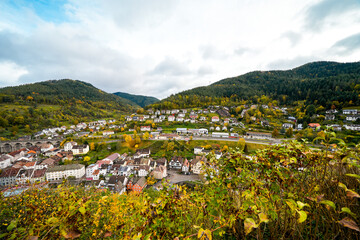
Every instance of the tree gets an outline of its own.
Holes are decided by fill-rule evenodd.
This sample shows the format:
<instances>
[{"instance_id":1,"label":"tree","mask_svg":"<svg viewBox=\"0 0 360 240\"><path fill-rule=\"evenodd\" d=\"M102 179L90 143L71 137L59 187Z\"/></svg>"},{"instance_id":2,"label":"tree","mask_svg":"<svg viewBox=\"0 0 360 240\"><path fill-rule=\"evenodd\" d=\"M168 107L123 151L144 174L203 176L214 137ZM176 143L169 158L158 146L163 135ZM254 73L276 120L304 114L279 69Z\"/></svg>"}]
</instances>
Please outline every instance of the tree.
<instances>
[{"instance_id":1,"label":"tree","mask_svg":"<svg viewBox=\"0 0 360 240\"><path fill-rule=\"evenodd\" d=\"M91 158L89 156L85 156L84 158L84 162L89 162Z\"/></svg>"},{"instance_id":2,"label":"tree","mask_svg":"<svg viewBox=\"0 0 360 240\"><path fill-rule=\"evenodd\" d=\"M238 147L240 150L240 151L244 151L246 144L245 139L243 138L239 138L238 143L237 141Z\"/></svg>"},{"instance_id":3,"label":"tree","mask_svg":"<svg viewBox=\"0 0 360 240\"><path fill-rule=\"evenodd\" d=\"M291 138L293 135L293 129L292 128L288 128L285 133L285 135L287 138Z\"/></svg>"},{"instance_id":4,"label":"tree","mask_svg":"<svg viewBox=\"0 0 360 240\"><path fill-rule=\"evenodd\" d=\"M93 142L92 141L89 145L91 151L95 150L95 143Z\"/></svg>"},{"instance_id":5,"label":"tree","mask_svg":"<svg viewBox=\"0 0 360 240\"><path fill-rule=\"evenodd\" d=\"M311 104L312 105L308 105L306 109L306 113L310 118L314 113L315 115L316 109L316 107L315 106Z\"/></svg>"},{"instance_id":6,"label":"tree","mask_svg":"<svg viewBox=\"0 0 360 240\"><path fill-rule=\"evenodd\" d=\"M279 132L277 128L275 128L272 133L272 137L275 138L277 138L279 136Z\"/></svg>"},{"instance_id":7,"label":"tree","mask_svg":"<svg viewBox=\"0 0 360 240\"><path fill-rule=\"evenodd\" d=\"M147 132L145 132L143 136L144 141L145 140L148 140L150 136L151 135Z\"/></svg>"}]
</instances>

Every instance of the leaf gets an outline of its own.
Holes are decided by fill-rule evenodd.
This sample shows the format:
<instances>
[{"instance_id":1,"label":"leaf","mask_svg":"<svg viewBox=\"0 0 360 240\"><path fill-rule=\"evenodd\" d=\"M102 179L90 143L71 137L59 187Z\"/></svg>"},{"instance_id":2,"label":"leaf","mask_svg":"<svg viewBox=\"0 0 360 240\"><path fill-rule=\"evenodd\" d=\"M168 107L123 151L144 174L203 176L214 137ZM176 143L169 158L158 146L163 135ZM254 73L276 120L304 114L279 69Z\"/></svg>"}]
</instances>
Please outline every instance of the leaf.
<instances>
[{"instance_id":1,"label":"leaf","mask_svg":"<svg viewBox=\"0 0 360 240\"><path fill-rule=\"evenodd\" d=\"M29 235L28 240L38 240L38 236L30 236Z\"/></svg>"},{"instance_id":2,"label":"leaf","mask_svg":"<svg viewBox=\"0 0 360 240\"><path fill-rule=\"evenodd\" d=\"M344 174L347 176L356 178L360 179L360 175L354 174Z\"/></svg>"},{"instance_id":3,"label":"leaf","mask_svg":"<svg viewBox=\"0 0 360 240\"><path fill-rule=\"evenodd\" d=\"M206 240L212 240L212 235L211 231L207 229L205 230L201 228L200 228L198 232L198 233L197 237L202 240L208 239Z\"/></svg>"},{"instance_id":4,"label":"leaf","mask_svg":"<svg viewBox=\"0 0 360 240\"><path fill-rule=\"evenodd\" d=\"M143 240L149 240L152 234L153 233L150 233L146 235ZM111 237L111 232L110 235Z\"/></svg>"},{"instance_id":5,"label":"leaf","mask_svg":"<svg viewBox=\"0 0 360 240\"><path fill-rule=\"evenodd\" d=\"M264 213L260 213L259 215L260 223L263 222L267 223L268 222L269 222L268 216Z\"/></svg>"},{"instance_id":6,"label":"leaf","mask_svg":"<svg viewBox=\"0 0 360 240\"><path fill-rule=\"evenodd\" d=\"M253 228L257 228L258 227L257 224L256 224L254 219L250 218L246 218L244 222L245 234L247 235L251 232Z\"/></svg>"},{"instance_id":7,"label":"leaf","mask_svg":"<svg viewBox=\"0 0 360 240\"><path fill-rule=\"evenodd\" d=\"M81 233L80 233L76 231L72 230L68 232L67 233L64 237L67 239L73 239L77 238L81 236Z\"/></svg>"},{"instance_id":8,"label":"leaf","mask_svg":"<svg viewBox=\"0 0 360 240\"><path fill-rule=\"evenodd\" d=\"M285 201L292 211L296 210L297 209L297 205L293 199L286 199Z\"/></svg>"},{"instance_id":9,"label":"leaf","mask_svg":"<svg viewBox=\"0 0 360 240\"><path fill-rule=\"evenodd\" d=\"M309 204L301 202L302 201L297 201L297 204L300 210L304 208L303 207L307 206L310 207Z\"/></svg>"},{"instance_id":10,"label":"leaf","mask_svg":"<svg viewBox=\"0 0 360 240\"><path fill-rule=\"evenodd\" d=\"M355 216L355 215L349 208L345 207L343 207L342 209L341 207L341 212L347 213L353 216Z\"/></svg>"},{"instance_id":11,"label":"leaf","mask_svg":"<svg viewBox=\"0 0 360 240\"><path fill-rule=\"evenodd\" d=\"M346 192L346 196L352 199L352 198L356 197L354 198L360 198L360 195L354 191L350 190L347 190Z\"/></svg>"},{"instance_id":12,"label":"leaf","mask_svg":"<svg viewBox=\"0 0 360 240\"><path fill-rule=\"evenodd\" d=\"M299 223L300 223L304 222L307 218L307 213L304 211L297 211L299 215L298 222Z\"/></svg>"},{"instance_id":13,"label":"leaf","mask_svg":"<svg viewBox=\"0 0 360 240\"><path fill-rule=\"evenodd\" d=\"M107 231L106 233L105 231L104 237L109 237L113 234L111 232ZM150 233L150 235L151 235L151 234ZM145 237L145 239L146 239L146 238Z\"/></svg>"},{"instance_id":14,"label":"leaf","mask_svg":"<svg viewBox=\"0 0 360 240\"><path fill-rule=\"evenodd\" d=\"M13 229L17 226L17 222L13 220L13 222L12 220L10 224L7 228L7 231L11 231Z\"/></svg>"},{"instance_id":15,"label":"leaf","mask_svg":"<svg viewBox=\"0 0 360 240\"><path fill-rule=\"evenodd\" d=\"M333 201L328 200L324 200L319 202L321 203L319 204L323 204L333 208L335 211L336 208L335 203L331 202Z\"/></svg>"},{"instance_id":16,"label":"leaf","mask_svg":"<svg viewBox=\"0 0 360 240\"><path fill-rule=\"evenodd\" d=\"M356 222L351 219L347 217L345 217L345 218L339 221L339 224L343 226L354 230L360 232L360 230L356 223Z\"/></svg>"},{"instance_id":17,"label":"leaf","mask_svg":"<svg viewBox=\"0 0 360 240\"><path fill-rule=\"evenodd\" d=\"M340 182L338 184L339 187L344 189L346 192L347 188L346 185Z\"/></svg>"},{"instance_id":18,"label":"leaf","mask_svg":"<svg viewBox=\"0 0 360 240\"><path fill-rule=\"evenodd\" d=\"M86 212L86 209L84 207L80 207L79 210L79 212L83 214L83 216Z\"/></svg>"}]
</instances>

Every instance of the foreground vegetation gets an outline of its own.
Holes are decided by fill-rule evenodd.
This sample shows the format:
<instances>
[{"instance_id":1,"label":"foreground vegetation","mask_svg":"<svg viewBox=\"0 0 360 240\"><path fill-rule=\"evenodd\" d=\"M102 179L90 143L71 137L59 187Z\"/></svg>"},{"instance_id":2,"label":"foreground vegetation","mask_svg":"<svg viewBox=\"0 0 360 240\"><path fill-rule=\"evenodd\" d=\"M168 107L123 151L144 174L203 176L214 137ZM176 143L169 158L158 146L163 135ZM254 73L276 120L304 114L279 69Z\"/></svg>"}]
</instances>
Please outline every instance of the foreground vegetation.
<instances>
[{"instance_id":1,"label":"foreground vegetation","mask_svg":"<svg viewBox=\"0 0 360 240\"><path fill-rule=\"evenodd\" d=\"M314 152L298 142L293 142L283 146L274 146L258 151L255 158L247 158L240 152L234 152L226 158L210 160L204 176L206 180L203 184L198 185L192 190L164 183L162 191L154 191L150 189L139 195L131 193L120 195L101 190L62 186L55 189L41 189L33 188L15 197L0 198L0 237L11 239L27 238L40 239L76 238L85 239L105 238L112 239L190 239L241 239L245 238L254 239L359 239L359 225L360 208L359 204L360 172L359 149L350 150L341 148L334 152Z\"/></svg>"}]
</instances>

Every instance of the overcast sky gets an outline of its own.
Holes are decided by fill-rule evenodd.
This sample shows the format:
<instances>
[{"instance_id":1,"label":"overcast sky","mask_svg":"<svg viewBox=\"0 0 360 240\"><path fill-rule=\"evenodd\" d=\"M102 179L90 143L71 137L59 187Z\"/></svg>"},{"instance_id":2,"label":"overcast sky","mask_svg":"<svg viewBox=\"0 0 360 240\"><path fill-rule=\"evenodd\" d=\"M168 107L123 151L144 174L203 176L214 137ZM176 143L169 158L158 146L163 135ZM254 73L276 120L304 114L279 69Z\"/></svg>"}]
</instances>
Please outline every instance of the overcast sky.
<instances>
[{"instance_id":1,"label":"overcast sky","mask_svg":"<svg viewBox=\"0 0 360 240\"><path fill-rule=\"evenodd\" d=\"M344 62L360 61L360 0L225 0L127 0L0 0L0 87L10 86L53 79L71 78L88 82L103 90L111 93L119 91L163 98L186 89L206 85L225 78L239 75L256 70L290 69L308 62L322 60Z\"/></svg>"}]
</instances>

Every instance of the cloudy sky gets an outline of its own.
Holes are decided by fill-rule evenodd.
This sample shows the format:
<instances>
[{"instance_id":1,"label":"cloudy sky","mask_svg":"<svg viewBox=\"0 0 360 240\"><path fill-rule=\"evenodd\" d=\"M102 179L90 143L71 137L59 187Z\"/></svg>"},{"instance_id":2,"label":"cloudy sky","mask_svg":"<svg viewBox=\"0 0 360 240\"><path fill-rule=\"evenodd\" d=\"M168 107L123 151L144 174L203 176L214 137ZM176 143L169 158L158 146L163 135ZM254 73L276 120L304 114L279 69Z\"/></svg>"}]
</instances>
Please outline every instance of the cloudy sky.
<instances>
[{"instance_id":1,"label":"cloudy sky","mask_svg":"<svg viewBox=\"0 0 360 240\"><path fill-rule=\"evenodd\" d=\"M0 0L0 87L16 85L47 80L68 78L86 81L107 92L121 91L136 94L149 95L162 98L186 89L209 84L224 78L235 76L255 70L290 69L308 62L323 60L343 62L360 61L360 0L223 0L75 0Z\"/></svg>"}]
</instances>

